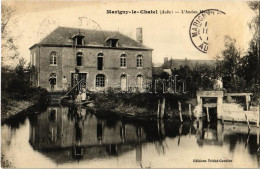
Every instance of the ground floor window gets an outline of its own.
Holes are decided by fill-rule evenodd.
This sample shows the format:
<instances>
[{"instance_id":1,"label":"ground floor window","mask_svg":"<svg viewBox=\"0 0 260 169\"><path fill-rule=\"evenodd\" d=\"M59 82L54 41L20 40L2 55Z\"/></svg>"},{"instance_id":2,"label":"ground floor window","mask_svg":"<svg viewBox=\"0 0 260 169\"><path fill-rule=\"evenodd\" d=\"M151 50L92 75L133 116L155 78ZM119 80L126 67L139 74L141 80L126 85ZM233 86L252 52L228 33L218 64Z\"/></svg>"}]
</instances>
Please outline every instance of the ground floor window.
<instances>
[{"instance_id":1,"label":"ground floor window","mask_svg":"<svg viewBox=\"0 0 260 169\"><path fill-rule=\"evenodd\" d=\"M105 75L101 74L98 74L96 77L96 87L105 87Z\"/></svg>"}]
</instances>

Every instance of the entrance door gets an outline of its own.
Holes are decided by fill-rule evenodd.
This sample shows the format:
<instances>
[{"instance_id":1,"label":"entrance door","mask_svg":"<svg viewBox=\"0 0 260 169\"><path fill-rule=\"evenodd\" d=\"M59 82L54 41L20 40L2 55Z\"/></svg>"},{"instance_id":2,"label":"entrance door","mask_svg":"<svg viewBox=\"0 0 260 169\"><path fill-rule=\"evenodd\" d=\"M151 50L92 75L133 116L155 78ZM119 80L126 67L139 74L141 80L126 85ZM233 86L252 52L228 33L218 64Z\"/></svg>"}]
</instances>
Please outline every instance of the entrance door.
<instances>
[{"instance_id":1,"label":"entrance door","mask_svg":"<svg viewBox=\"0 0 260 169\"><path fill-rule=\"evenodd\" d=\"M121 91L127 91L127 80L126 75L122 75L121 78Z\"/></svg>"},{"instance_id":2,"label":"entrance door","mask_svg":"<svg viewBox=\"0 0 260 169\"><path fill-rule=\"evenodd\" d=\"M143 79L142 75L138 75L137 78L137 84L138 90L141 90L142 89Z\"/></svg>"},{"instance_id":3,"label":"entrance door","mask_svg":"<svg viewBox=\"0 0 260 169\"><path fill-rule=\"evenodd\" d=\"M58 89L57 88L57 74L56 73L52 73L51 72L50 77L52 76L54 79L54 90Z\"/></svg>"},{"instance_id":4,"label":"entrance door","mask_svg":"<svg viewBox=\"0 0 260 169\"><path fill-rule=\"evenodd\" d=\"M77 73L72 73L71 76L71 85L72 83L71 87L75 86L80 80L84 79L86 80L84 80L86 84L87 77L87 73L83 73L75 74Z\"/></svg>"}]
</instances>

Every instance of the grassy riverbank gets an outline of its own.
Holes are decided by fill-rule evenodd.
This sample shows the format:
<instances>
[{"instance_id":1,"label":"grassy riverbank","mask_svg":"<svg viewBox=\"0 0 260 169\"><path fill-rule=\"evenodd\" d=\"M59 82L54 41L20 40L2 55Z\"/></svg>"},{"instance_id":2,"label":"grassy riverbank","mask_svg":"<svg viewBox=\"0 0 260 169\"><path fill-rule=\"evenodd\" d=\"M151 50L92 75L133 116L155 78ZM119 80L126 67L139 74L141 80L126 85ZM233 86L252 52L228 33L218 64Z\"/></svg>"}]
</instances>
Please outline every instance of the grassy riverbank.
<instances>
[{"instance_id":1,"label":"grassy riverbank","mask_svg":"<svg viewBox=\"0 0 260 169\"><path fill-rule=\"evenodd\" d=\"M1 122L5 121L23 111L33 106L34 105L38 105L45 104L46 102L47 91L45 89L39 88L31 88L29 94L20 98L22 97L18 94L20 93L13 93L2 91L1 98Z\"/></svg>"},{"instance_id":2,"label":"grassy riverbank","mask_svg":"<svg viewBox=\"0 0 260 169\"><path fill-rule=\"evenodd\" d=\"M91 96L94 100L97 112L97 116L107 117L111 117L112 115L122 117L134 118L143 119L150 119L157 118L158 100L162 103L162 98L165 98L165 118L179 117L178 104L179 100L182 104L182 111L184 112L183 116L190 116L186 113L188 109L189 98L185 95L160 94L144 93L117 93L117 94L110 92L105 93L96 93Z\"/></svg>"}]
</instances>

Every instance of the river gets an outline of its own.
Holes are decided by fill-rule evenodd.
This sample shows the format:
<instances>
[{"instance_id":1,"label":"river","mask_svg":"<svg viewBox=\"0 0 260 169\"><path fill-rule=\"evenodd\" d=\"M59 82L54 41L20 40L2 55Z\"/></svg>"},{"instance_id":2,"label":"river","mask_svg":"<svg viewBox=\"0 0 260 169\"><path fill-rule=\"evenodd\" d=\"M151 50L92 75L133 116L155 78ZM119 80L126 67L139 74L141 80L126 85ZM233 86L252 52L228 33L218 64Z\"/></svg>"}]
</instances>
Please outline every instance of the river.
<instances>
[{"instance_id":1,"label":"river","mask_svg":"<svg viewBox=\"0 0 260 169\"><path fill-rule=\"evenodd\" d=\"M22 120L17 125L17 122L5 124L2 124L2 152L13 165L18 168L127 168L180 168L193 167L208 168L212 167L217 168L227 167L230 168L237 167L260 168L260 158L257 152L259 144L259 128L252 126L249 133L246 124L226 122L223 124L219 121L208 124L200 119L199 123L192 121L186 121L182 124L177 120L172 121L160 120L135 121L131 120L113 118L105 119L99 118L92 114L87 109L80 107L63 107L59 105L52 105L42 112L38 112Z\"/></svg>"}]
</instances>

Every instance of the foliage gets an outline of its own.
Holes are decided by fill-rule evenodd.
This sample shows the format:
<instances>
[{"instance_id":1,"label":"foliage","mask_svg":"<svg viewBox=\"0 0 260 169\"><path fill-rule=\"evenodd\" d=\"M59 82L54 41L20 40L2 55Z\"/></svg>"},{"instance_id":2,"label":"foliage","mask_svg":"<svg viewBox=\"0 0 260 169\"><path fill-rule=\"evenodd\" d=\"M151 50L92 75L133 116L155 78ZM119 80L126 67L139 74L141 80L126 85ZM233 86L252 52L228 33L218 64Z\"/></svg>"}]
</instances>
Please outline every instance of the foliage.
<instances>
[{"instance_id":1,"label":"foliage","mask_svg":"<svg viewBox=\"0 0 260 169\"><path fill-rule=\"evenodd\" d=\"M5 96L10 99L19 100L26 100L36 96L36 94L39 94L39 97L43 97L44 93L43 89L33 87L31 81L31 77L36 73L36 69L33 67L25 67L26 63L24 59L20 59L18 65L14 68L16 69L10 69L9 67L3 66L1 68L1 74L2 78L1 82L2 90L2 94L4 93ZM5 100L2 100L2 104L3 102Z\"/></svg>"},{"instance_id":2,"label":"foliage","mask_svg":"<svg viewBox=\"0 0 260 169\"><path fill-rule=\"evenodd\" d=\"M169 113L169 112L173 113L173 111L177 112L178 102L180 100L183 104L186 100L187 102L187 97L181 95L163 94L141 93L115 93L112 91L106 91L108 92L100 93L93 93L91 97L92 98L93 98L99 115L102 114L107 116L107 115L111 116L110 115L111 112L115 112L121 114L138 114L141 116L155 116L157 112L158 106L158 100L162 100L163 97L164 99L165 97L167 110L165 110L165 113Z\"/></svg>"},{"instance_id":3,"label":"foliage","mask_svg":"<svg viewBox=\"0 0 260 169\"><path fill-rule=\"evenodd\" d=\"M1 39L2 43L1 44L2 53L1 58L2 59L1 61L2 65L6 63L6 61L8 61L12 60L13 63L14 59L18 59L18 55L19 55L18 51L18 47L16 43L15 44L16 37L12 36L13 27L15 27L16 23L17 22L13 19L14 13L15 15L15 10L5 2L2 2L1 11L2 16L1 19L1 35L2 33Z\"/></svg>"},{"instance_id":4,"label":"foliage","mask_svg":"<svg viewBox=\"0 0 260 169\"><path fill-rule=\"evenodd\" d=\"M225 39L225 49L221 52L221 56L219 56L219 58L223 57L223 60L218 60L217 63L216 68L216 72L218 77L222 77L223 83L224 88L225 88L229 91L237 91L241 90L241 86L239 85L243 85L244 82L243 71L242 65L243 61L241 57L241 52L236 47L236 40L229 38L231 37L226 36Z\"/></svg>"},{"instance_id":5,"label":"foliage","mask_svg":"<svg viewBox=\"0 0 260 169\"><path fill-rule=\"evenodd\" d=\"M243 72L245 75L245 79L247 83L245 84L249 85L253 83L257 83L257 82L259 79L259 60L257 56L257 48L255 44L251 42L249 51L248 52L244 57L242 63L244 65L242 65L244 69L243 68Z\"/></svg>"},{"instance_id":6,"label":"foliage","mask_svg":"<svg viewBox=\"0 0 260 169\"><path fill-rule=\"evenodd\" d=\"M254 33L254 35L252 41L255 42L259 42L260 30L260 14L259 16L260 12L259 10L260 8L260 2L258 1L249 1L247 2L249 7L255 12L256 16L252 18L251 22L249 23L249 27Z\"/></svg>"},{"instance_id":7,"label":"foliage","mask_svg":"<svg viewBox=\"0 0 260 169\"><path fill-rule=\"evenodd\" d=\"M258 85L259 79L259 59L257 56L257 48L255 44L256 43L251 42L250 47L248 51L245 55L241 56L241 52L235 47L236 40L226 37L226 44L225 42L226 49L222 52L223 60L217 62L216 72L219 76L223 77L223 84L227 91L234 92L254 92L258 93L260 92L259 83Z\"/></svg>"},{"instance_id":8,"label":"foliage","mask_svg":"<svg viewBox=\"0 0 260 169\"><path fill-rule=\"evenodd\" d=\"M196 95L196 91L201 89L206 90L212 90L214 81L214 77L216 77L215 72L215 68L208 65L196 65L193 70L188 66L186 65L184 66L180 65L179 69L176 69L172 70L172 77L178 76L177 77L177 90L179 90L179 92L182 88L178 82L183 81L181 80L185 81L186 86L186 90L189 96L189 97L193 97Z\"/></svg>"}]
</instances>

